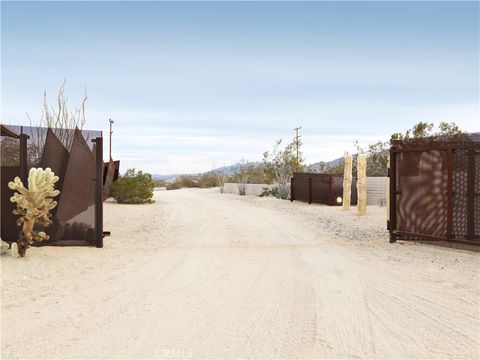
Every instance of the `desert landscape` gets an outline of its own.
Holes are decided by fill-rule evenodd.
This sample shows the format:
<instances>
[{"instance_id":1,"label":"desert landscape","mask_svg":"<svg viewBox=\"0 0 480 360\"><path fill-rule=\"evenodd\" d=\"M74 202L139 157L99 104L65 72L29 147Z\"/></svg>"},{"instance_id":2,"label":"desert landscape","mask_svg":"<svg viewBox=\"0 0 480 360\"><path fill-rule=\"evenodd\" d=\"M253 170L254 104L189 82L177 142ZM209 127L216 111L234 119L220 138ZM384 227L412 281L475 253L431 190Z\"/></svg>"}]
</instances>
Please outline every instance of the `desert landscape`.
<instances>
[{"instance_id":1,"label":"desert landscape","mask_svg":"<svg viewBox=\"0 0 480 360\"><path fill-rule=\"evenodd\" d=\"M1 34L0 203L0 359L59 359L268 360L273 359L480 360L480 1L42 1L0 1Z\"/></svg>"},{"instance_id":2,"label":"desert landscape","mask_svg":"<svg viewBox=\"0 0 480 360\"><path fill-rule=\"evenodd\" d=\"M476 252L408 242L388 243L385 207L369 206L366 217L357 217L354 206L349 212L341 208L264 198L223 194L215 188L155 192L155 204L121 205L109 200L104 205L104 228L112 233L101 251L91 247L49 247L31 248L27 257L19 259L4 255L1 262L1 350L3 358L162 358L166 359L193 358L372 358L475 359L480 358L479 287L480 258Z\"/></svg>"}]
</instances>

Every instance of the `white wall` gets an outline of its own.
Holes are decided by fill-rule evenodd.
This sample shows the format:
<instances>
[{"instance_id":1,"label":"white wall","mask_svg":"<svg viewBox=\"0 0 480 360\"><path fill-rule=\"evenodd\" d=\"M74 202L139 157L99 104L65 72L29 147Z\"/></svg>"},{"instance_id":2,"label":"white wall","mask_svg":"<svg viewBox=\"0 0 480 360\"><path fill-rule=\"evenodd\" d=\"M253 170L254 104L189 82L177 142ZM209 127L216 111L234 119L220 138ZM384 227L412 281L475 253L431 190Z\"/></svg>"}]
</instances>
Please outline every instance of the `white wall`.
<instances>
[{"instance_id":1,"label":"white wall","mask_svg":"<svg viewBox=\"0 0 480 360\"><path fill-rule=\"evenodd\" d=\"M248 184L247 189L247 191L246 195L253 195L257 196L261 194L263 191L264 186L272 189L273 185L263 184ZM224 186L224 193L240 194L239 193L238 188L238 184L236 183L225 183Z\"/></svg>"},{"instance_id":2,"label":"white wall","mask_svg":"<svg viewBox=\"0 0 480 360\"><path fill-rule=\"evenodd\" d=\"M367 177L367 205L379 205L381 199L386 205L386 194L388 181L389 177Z\"/></svg>"},{"instance_id":3,"label":"white wall","mask_svg":"<svg viewBox=\"0 0 480 360\"><path fill-rule=\"evenodd\" d=\"M388 181L388 177L367 177L367 205L379 205L382 199L385 205L386 202L386 194ZM262 193L264 187L272 188L274 185L260 184L248 184L247 191L247 195L253 195L257 196ZM238 189L238 183L225 183L224 188L224 193L239 194Z\"/></svg>"}]
</instances>

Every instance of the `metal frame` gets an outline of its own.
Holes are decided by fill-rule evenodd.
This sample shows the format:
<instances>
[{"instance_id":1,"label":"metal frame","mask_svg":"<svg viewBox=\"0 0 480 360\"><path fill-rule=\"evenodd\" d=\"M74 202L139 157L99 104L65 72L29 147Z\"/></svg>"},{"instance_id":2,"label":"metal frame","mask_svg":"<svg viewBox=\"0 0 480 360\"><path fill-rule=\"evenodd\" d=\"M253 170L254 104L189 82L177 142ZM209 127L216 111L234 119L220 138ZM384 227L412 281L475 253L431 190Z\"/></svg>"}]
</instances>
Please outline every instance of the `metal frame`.
<instances>
[{"instance_id":1,"label":"metal frame","mask_svg":"<svg viewBox=\"0 0 480 360\"><path fill-rule=\"evenodd\" d=\"M390 234L390 243L394 243L397 239L417 241L445 241L451 243L460 243L480 246L480 240L473 240L480 234L475 234L475 198L480 196L480 193L475 193L475 181L480 181L480 169L475 169L475 163L474 150L480 149L480 143L471 142L459 143L448 143L445 141L433 142L429 144L417 144L413 141L395 141L390 149L390 166L388 174L389 178L390 190L389 218L387 222L387 228ZM447 224L445 236L435 236L431 234L424 234L404 231L397 229L398 207L397 196L403 193L397 189L397 183L399 175L398 162L398 154L409 152L420 152L433 151L436 150L445 151L447 154L447 188L446 195L447 209L446 214ZM453 238L453 224L454 212L453 205L454 191L453 187L454 169L454 154L456 150L468 150L467 181L467 234L468 240L460 239Z\"/></svg>"},{"instance_id":2,"label":"metal frame","mask_svg":"<svg viewBox=\"0 0 480 360\"><path fill-rule=\"evenodd\" d=\"M335 196L342 196L343 192L343 181L337 181L337 179L343 179L343 175L312 173L307 173L295 172L290 182L291 190L290 200L292 201L297 200L307 202L310 204L315 202L331 206L336 205L335 200ZM352 204L357 204L356 182L356 178L352 178ZM322 187L320 192L318 186ZM295 181L298 179L299 183Z\"/></svg>"},{"instance_id":3,"label":"metal frame","mask_svg":"<svg viewBox=\"0 0 480 360\"><path fill-rule=\"evenodd\" d=\"M95 144L96 171L95 176L95 199L96 197L95 206L95 232L96 234L95 245L98 249L103 247L103 173L104 169L103 156L103 138L98 137L92 140Z\"/></svg>"},{"instance_id":4,"label":"metal frame","mask_svg":"<svg viewBox=\"0 0 480 360\"><path fill-rule=\"evenodd\" d=\"M27 135L22 133L19 137L20 143L20 174L20 178L23 184L27 184L28 174L27 153L27 141L30 137Z\"/></svg>"}]
</instances>

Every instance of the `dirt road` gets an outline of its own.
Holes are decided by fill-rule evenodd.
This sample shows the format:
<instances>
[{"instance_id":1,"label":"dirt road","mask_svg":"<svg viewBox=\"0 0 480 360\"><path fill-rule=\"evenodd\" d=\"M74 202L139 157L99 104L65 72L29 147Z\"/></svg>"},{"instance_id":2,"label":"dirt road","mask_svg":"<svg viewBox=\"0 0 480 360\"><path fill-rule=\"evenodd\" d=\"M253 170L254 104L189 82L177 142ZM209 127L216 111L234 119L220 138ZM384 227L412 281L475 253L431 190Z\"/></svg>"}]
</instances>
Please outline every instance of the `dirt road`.
<instances>
[{"instance_id":1,"label":"dirt road","mask_svg":"<svg viewBox=\"0 0 480 360\"><path fill-rule=\"evenodd\" d=\"M106 239L104 249L86 248L32 248L24 260L2 256L1 341L3 358L328 358L459 358L470 359L479 358L480 344L478 253L411 244L380 244L364 242L360 244L337 237L306 220L315 208L304 204L289 204L276 200L243 199L202 190L182 190L156 193L156 204L135 206L105 203L105 229L111 230L112 236ZM294 206L296 212L292 214L276 206Z\"/></svg>"}]
</instances>

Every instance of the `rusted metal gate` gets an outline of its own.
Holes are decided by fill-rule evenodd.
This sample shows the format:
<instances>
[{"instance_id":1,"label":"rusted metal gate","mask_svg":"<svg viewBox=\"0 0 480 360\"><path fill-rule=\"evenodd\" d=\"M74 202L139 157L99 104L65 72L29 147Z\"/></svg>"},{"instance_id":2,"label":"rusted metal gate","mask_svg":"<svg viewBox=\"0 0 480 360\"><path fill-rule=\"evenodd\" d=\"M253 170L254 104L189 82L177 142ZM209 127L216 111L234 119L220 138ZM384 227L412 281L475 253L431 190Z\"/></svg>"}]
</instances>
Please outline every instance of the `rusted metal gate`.
<instances>
[{"instance_id":1,"label":"rusted metal gate","mask_svg":"<svg viewBox=\"0 0 480 360\"><path fill-rule=\"evenodd\" d=\"M52 212L52 218L53 224L45 230L51 239L35 245L78 245L85 244L103 247L103 167L103 144L102 133L98 131L46 128L38 127L1 125L0 147L2 151L0 176L1 184L1 233L2 239L8 242L16 241L19 229L15 222L17 217L12 214L13 205L9 200L12 192L7 185L15 176L20 176L23 182L27 184L27 175L30 168L35 167L49 167L61 178L55 187L60 190L60 194L56 200L58 205Z\"/></svg>"},{"instance_id":2,"label":"rusted metal gate","mask_svg":"<svg viewBox=\"0 0 480 360\"><path fill-rule=\"evenodd\" d=\"M390 241L393 242L397 239L412 240L443 241L480 245L480 143L466 140L441 140L421 139L423 140L395 141L390 150L390 201L389 219L387 226L390 232Z\"/></svg>"},{"instance_id":3,"label":"rusted metal gate","mask_svg":"<svg viewBox=\"0 0 480 360\"><path fill-rule=\"evenodd\" d=\"M343 198L343 177L339 175L312 173L305 173L295 172L291 180L291 201L296 200L312 203L319 203L329 205L339 205L342 203L337 201L337 198ZM352 204L357 204L357 199L356 178L352 178L351 201Z\"/></svg>"}]
</instances>

